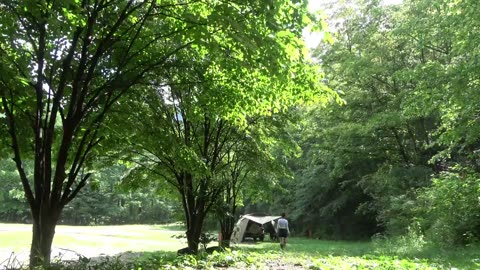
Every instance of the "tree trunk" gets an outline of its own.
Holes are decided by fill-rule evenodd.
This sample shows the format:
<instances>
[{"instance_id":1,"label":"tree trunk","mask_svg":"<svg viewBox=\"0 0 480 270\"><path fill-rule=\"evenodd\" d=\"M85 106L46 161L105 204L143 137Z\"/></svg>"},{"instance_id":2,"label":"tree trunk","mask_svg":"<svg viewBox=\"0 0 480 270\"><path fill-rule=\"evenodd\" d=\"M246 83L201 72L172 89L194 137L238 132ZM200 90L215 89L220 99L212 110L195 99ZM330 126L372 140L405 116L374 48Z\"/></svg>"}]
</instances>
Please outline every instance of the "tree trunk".
<instances>
[{"instance_id":1,"label":"tree trunk","mask_svg":"<svg viewBox=\"0 0 480 270\"><path fill-rule=\"evenodd\" d=\"M222 214L220 219L220 223L222 238L220 242L220 246L225 248L230 246L231 236L233 232L235 224L235 218L237 206L236 204L237 192L238 192L237 183L239 177L239 173L235 170L231 173L231 183L227 184L225 190L225 197L226 211Z\"/></svg>"},{"instance_id":2,"label":"tree trunk","mask_svg":"<svg viewBox=\"0 0 480 270\"><path fill-rule=\"evenodd\" d=\"M203 222L205 216L206 215L202 212L198 213L190 213L190 224L187 224L188 228L187 229L187 240L189 249L196 254L198 253L200 241L200 237L202 232Z\"/></svg>"},{"instance_id":3,"label":"tree trunk","mask_svg":"<svg viewBox=\"0 0 480 270\"><path fill-rule=\"evenodd\" d=\"M205 209L205 203L204 199L193 192L193 175L189 173L182 173L178 175L177 180L180 187L179 190L182 196L182 201L186 222L187 230L186 234L188 246L191 253L197 254L200 241L200 237L202 232L203 224L204 219L206 214Z\"/></svg>"},{"instance_id":4,"label":"tree trunk","mask_svg":"<svg viewBox=\"0 0 480 270\"><path fill-rule=\"evenodd\" d=\"M31 245L30 258L30 268L32 269L37 266L47 266L50 264L52 243L55 234L55 230L59 214L60 211L40 211L40 214L32 214L33 222L33 232Z\"/></svg>"},{"instance_id":5,"label":"tree trunk","mask_svg":"<svg viewBox=\"0 0 480 270\"><path fill-rule=\"evenodd\" d=\"M225 248L230 246L231 234L232 236L235 221L233 216L227 216L220 222L222 238L220 242L220 246Z\"/></svg>"}]
</instances>

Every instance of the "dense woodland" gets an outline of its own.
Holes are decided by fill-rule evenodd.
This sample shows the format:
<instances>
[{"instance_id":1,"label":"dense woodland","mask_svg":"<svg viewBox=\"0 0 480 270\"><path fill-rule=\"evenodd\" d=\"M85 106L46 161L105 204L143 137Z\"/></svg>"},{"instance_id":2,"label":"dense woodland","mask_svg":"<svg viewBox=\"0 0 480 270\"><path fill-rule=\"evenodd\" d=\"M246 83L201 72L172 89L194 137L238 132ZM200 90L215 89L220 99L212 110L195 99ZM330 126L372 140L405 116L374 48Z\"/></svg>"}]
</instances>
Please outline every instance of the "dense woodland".
<instances>
[{"instance_id":1,"label":"dense woodland","mask_svg":"<svg viewBox=\"0 0 480 270\"><path fill-rule=\"evenodd\" d=\"M463 246L480 240L480 110L479 17L480 1L430 0L406 1L397 5L385 5L378 1L348 1L324 6L325 17L309 13L304 1L255 1L179 4L174 1L116 1L71 1L68 8L53 1L0 1L2 10L0 40L0 130L1 134L0 193L0 222L36 223L42 214L60 224L115 224L184 222L190 249L197 250L200 234L207 229L219 229L228 236L238 215L248 212L272 214L287 213L295 235L303 235L308 229L319 239L356 239L418 237L441 246ZM302 30L309 26L322 31L325 39L309 54L301 38ZM104 32L93 30L96 21L106 25ZM48 248L36 256L46 256ZM115 10L121 17L108 15Z\"/></svg>"}]
</instances>

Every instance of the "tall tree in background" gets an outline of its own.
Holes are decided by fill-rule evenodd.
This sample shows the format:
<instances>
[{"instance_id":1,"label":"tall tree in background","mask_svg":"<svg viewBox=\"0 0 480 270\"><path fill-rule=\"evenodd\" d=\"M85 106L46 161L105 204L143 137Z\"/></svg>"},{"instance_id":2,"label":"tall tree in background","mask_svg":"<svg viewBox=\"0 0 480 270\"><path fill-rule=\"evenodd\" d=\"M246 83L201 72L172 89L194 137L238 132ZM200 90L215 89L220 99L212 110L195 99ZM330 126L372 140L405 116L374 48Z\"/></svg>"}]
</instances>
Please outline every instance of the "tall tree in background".
<instances>
[{"instance_id":1,"label":"tall tree in background","mask_svg":"<svg viewBox=\"0 0 480 270\"><path fill-rule=\"evenodd\" d=\"M343 94L346 106L331 106L328 110L318 109L306 112L300 139L305 155L295 165L297 178L300 182L296 189L297 196L293 204L300 219L304 220L307 226L311 226L321 219L328 220L319 234L341 237L367 237L386 228L390 231L403 232L408 226L413 214L408 212L408 206L415 197L414 189L428 185L429 175L437 168L428 162L435 154L434 149L429 148L438 118L434 107L424 110L417 108L410 96L418 80L408 78L409 70L418 64L418 58L414 57L416 49L407 39L395 32L394 28L404 21L403 14L399 12L401 6L382 6L374 0L341 7L335 12L339 23L335 34L336 42L332 45L320 45L316 52L326 73L329 86Z\"/></svg>"},{"instance_id":2,"label":"tall tree in background","mask_svg":"<svg viewBox=\"0 0 480 270\"><path fill-rule=\"evenodd\" d=\"M479 138L478 133L478 82L478 17L472 16L479 3L472 1L427 0L423 1L405 1L399 5L387 6L375 1L355 1L350 5L335 9L333 22L336 22L335 44L331 45L322 44L317 50L317 54L327 75L328 85L340 93L346 102L345 106L332 106L327 109L314 109L305 113L305 119L297 133L305 155L291 163L299 184L295 187L296 195L292 201L298 220L306 226L321 224L323 231L316 232L321 236L335 235L339 237L361 235L368 236L376 232L384 232L390 235L401 235L416 227L418 234L447 245L469 243L478 236L478 218L470 214L477 204L473 202L478 195L477 187Z\"/></svg>"},{"instance_id":3,"label":"tall tree in background","mask_svg":"<svg viewBox=\"0 0 480 270\"><path fill-rule=\"evenodd\" d=\"M479 132L480 128L478 103L480 99L479 90L479 76L480 66L478 61L480 49L478 40L480 19L474 15L479 6L478 1L465 1L437 0L431 1L406 2L404 12L406 20L396 28L398 35L410 41L417 50L415 56L422 61L406 74L416 83L410 104L425 111L435 110L440 120L434 134L431 148L436 150L431 162L435 164L438 173L433 175L431 186L419 191L419 202L418 213L420 224L430 240L447 246L467 244L480 239L480 221L478 216L470 214L479 206L475 201L480 194L478 187L478 174L480 170L480 157L477 152L480 147ZM430 205L424 209L420 205Z\"/></svg>"},{"instance_id":4,"label":"tall tree in background","mask_svg":"<svg viewBox=\"0 0 480 270\"><path fill-rule=\"evenodd\" d=\"M340 114L341 124L335 125L335 133L329 133L340 138L337 142L336 154L338 158L335 172L353 174L348 181L357 192L364 195L358 213L367 213L375 215L381 226L393 231L400 232L409 226L411 214L405 219L396 219L393 215L401 216L407 212L399 209L408 209L407 205L414 199L413 189L427 185L429 176L435 168L428 162L434 154L433 148L429 148L437 120L434 107L427 110L419 109L412 101L409 95L414 89L416 81L406 76L411 68L418 64L418 59L414 56L416 49L408 40L392 30L402 23L403 14L399 12L401 6L383 6L373 1L358 7L362 12L358 14L348 6L344 11L349 17L337 35L339 41L322 57L325 62L325 67L335 71L336 77L331 78L332 86L341 91L345 92L347 104L345 110Z\"/></svg>"}]
</instances>

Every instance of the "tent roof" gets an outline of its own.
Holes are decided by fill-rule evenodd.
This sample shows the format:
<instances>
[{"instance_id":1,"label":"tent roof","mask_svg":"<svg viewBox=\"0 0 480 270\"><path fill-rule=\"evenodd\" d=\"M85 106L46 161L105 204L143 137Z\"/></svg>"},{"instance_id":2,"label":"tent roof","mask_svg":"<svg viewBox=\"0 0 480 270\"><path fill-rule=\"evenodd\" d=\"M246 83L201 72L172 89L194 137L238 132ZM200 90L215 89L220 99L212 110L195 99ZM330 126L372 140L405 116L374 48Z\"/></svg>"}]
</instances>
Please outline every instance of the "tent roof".
<instances>
[{"instance_id":1,"label":"tent roof","mask_svg":"<svg viewBox=\"0 0 480 270\"><path fill-rule=\"evenodd\" d=\"M241 217L247 219L248 219L260 224L264 224L272 221L277 219L281 217L282 216L258 216L248 215L248 214Z\"/></svg>"}]
</instances>

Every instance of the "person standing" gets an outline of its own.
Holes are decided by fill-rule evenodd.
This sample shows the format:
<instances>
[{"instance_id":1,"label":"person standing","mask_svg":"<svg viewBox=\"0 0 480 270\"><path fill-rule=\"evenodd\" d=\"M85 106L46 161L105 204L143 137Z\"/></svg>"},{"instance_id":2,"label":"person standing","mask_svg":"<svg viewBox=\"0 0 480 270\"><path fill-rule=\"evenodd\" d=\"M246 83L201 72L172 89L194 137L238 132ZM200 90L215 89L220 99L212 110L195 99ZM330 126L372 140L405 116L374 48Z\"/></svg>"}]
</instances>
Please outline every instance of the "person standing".
<instances>
[{"instance_id":1,"label":"person standing","mask_svg":"<svg viewBox=\"0 0 480 270\"><path fill-rule=\"evenodd\" d=\"M286 240L290 232L289 229L288 221L286 218L286 214L284 213L283 212L281 217L277 222L277 231L280 242L280 246L282 250L286 247Z\"/></svg>"}]
</instances>

